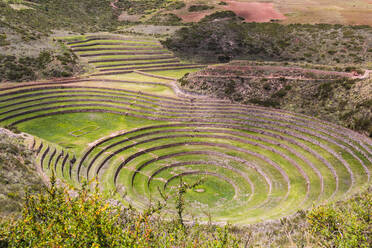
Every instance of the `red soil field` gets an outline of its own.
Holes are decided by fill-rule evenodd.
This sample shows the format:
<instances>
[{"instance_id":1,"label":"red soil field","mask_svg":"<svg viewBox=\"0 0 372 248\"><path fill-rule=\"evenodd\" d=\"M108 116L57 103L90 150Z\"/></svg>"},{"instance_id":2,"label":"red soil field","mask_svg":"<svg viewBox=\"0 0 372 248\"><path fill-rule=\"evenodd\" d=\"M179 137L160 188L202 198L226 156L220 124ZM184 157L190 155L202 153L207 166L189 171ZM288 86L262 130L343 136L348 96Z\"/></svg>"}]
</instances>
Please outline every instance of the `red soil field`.
<instances>
[{"instance_id":1,"label":"red soil field","mask_svg":"<svg viewBox=\"0 0 372 248\"><path fill-rule=\"evenodd\" d=\"M223 8L227 9L225 10L230 10L234 12L239 16L245 18L245 22L268 22L273 19L282 20L287 19L284 15L274 9L273 3L248 2L241 2L230 0L224 1L229 4Z\"/></svg>"},{"instance_id":2,"label":"red soil field","mask_svg":"<svg viewBox=\"0 0 372 248\"><path fill-rule=\"evenodd\" d=\"M268 22L273 19L283 20L287 18L282 14L274 9L273 3L248 2L242 2L231 0L226 0L227 6L223 6L224 9L233 11L239 16L245 18L245 22ZM197 22L207 15L209 15L217 10L213 9L207 11L177 14L185 22Z\"/></svg>"}]
</instances>

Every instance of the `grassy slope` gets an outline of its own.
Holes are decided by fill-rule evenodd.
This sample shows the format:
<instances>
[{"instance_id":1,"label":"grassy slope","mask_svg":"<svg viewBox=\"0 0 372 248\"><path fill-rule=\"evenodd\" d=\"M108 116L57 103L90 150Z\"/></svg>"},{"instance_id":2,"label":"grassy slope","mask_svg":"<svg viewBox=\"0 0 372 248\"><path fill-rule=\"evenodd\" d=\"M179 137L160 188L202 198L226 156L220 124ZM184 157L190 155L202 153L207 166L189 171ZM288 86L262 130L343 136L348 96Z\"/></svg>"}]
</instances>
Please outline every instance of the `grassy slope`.
<instances>
[{"instance_id":1,"label":"grassy slope","mask_svg":"<svg viewBox=\"0 0 372 248\"><path fill-rule=\"evenodd\" d=\"M164 42L166 46L180 56L194 60L211 61L222 61L237 58L265 61L300 61L321 64L348 64L368 65L372 58L371 45L372 29L367 26L360 26L350 27L338 25L330 25L326 24L314 25L306 25L294 24L289 26L272 23L243 23L233 20L219 20L221 21L204 22L200 22L190 27L182 29L178 31Z\"/></svg>"},{"instance_id":2,"label":"grassy slope","mask_svg":"<svg viewBox=\"0 0 372 248\"><path fill-rule=\"evenodd\" d=\"M10 214L17 214L21 209L27 189L31 192L39 192L43 186L43 183L35 171L32 162L33 160L31 152L23 145L23 140L21 137L10 135L8 131L4 129L0 129L0 205L0 219Z\"/></svg>"},{"instance_id":3,"label":"grassy slope","mask_svg":"<svg viewBox=\"0 0 372 248\"><path fill-rule=\"evenodd\" d=\"M100 1L58 1L42 0L30 2L26 1L21 4L30 8L18 10L12 7L9 1L2 1L0 3L0 16L2 17L0 21L0 55L11 55L13 57L0 56L0 81L21 81L55 77L66 77L81 71L76 67L76 61L69 58L71 55L64 47L60 47L51 42L47 37L54 32L68 32L59 30L65 30L79 32L113 30L117 25L117 14L110 6L110 0ZM42 63L41 58L45 49L53 56L52 62Z\"/></svg>"},{"instance_id":4,"label":"grassy slope","mask_svg":"<svg viewBox=\"0 0 372 248\"><path fill-rule=\"evenodd\" d=\"M30 81L40 79L60 77L70 77L83 71L82 65L79 64L76 56L68 50L61 44L54 49L41 51L37 56L26 56L0 55L0 82L11 81L9 82L19 81L17 82L26 81Z\"/></svg>"},{"instance_id":5,"label":"grassy slope","mask_svg":"<svg viewBox=\"0 0 372 248\"><path fill-rule=\"evenodd\" d=\"M109 5L110 1L107 0L103 1L96 0L92 1L72 1L74 0L64 1L37 0L33 4L29 2L25 2L24 4L32 8L20 11L12 8L8 4L3 1L0 2L0 12L3 17L1 21L2 26L10 29L15 32L23 35L27 39L37 38L39 35L46 34L52 31L52 29L66 29L84 32L89 31L108 29L116 25L116 16Z\"/></svg>"},{"instance_id":6,"label":"grassy slope","mask_svg":"<svg viewBox=\"0 0 372 248\"><path fill-rule=\"evenodd\" d=\"M198 78L197 74L191 74L187 76L180 81L182 86L189 90L194 90L217 97L228 99L236 102L251 103L284 109L313 116L342 125L349 128L365 132L369 135L372 135L372 113L370 108L372 99L371 89L372 85L372 79L357 81L341 79L335 81L321 80L310 81L277 79L268 79L264 77L255 79L244 79L240 78L236 71L220 71L216 70L217 75L231 75L226 78L216 78L210 77Z\"/></svg>"}]
</instances>

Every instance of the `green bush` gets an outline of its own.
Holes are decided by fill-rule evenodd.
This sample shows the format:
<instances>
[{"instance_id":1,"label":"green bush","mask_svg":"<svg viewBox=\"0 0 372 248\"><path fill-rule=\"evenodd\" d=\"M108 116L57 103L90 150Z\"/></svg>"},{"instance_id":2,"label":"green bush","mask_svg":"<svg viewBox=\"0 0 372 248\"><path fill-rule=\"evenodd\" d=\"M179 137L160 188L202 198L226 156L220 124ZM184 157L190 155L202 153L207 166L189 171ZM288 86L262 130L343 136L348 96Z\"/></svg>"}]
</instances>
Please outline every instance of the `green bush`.
<instances>
[{"instance_id":1,"label":"green bush","mask_svg":"<svg viewBox=\"0 0 372 248\"><path fill-rule=\"evenodd\" d=\"M170 2L165 9L169 10L180 9L185 7L187 5L182 1L172 1L174 2Z\"/></svg>"},{"instance_id":2,"label":"green bush","mask_svg":"<svg viewBox=\"0 0 372 248\"><path fill-rule=\"evenodd\" d=\"M26 57L4 56L0 56L0 82L5 81L26 81L35 80L39 78L62 77L69 77L73 75L75 71L79 69L78 61L76 56L69 52L64 52L63 54L59 54L54 51L42 50L38 56L32 57L24 56Z\"/></svg>"},{"instance_id":3,"label":"green bush","mask_svg":"<svg viewBox=\"0 0 372 248\"><path fill-rule=\"evenodd\" d=\"M372 231L371 233L372 221L371 215L372 209L372 188L370 188L365 192L360 194L352 198L345 202L316 207L306 216L312 233L318 241L320 246L325 247L330 247L357 248L355 247L365 248L370 247L372 240Z\"/></svg>"},{"instance_id":4,"label":"green bush","mask_svg":"<svg viewBox=\"0 0 372 248\"><path fill-rule=\"evenodd\" d=\"M287 91L285 88L283 88L273 94L272 97L273 98L283 98L285 95L286 97Z\"/></svg>"},{"instance_id":5,"label":"green bush","mask_svg":"<svg viewBox=\"0 0 372 248\"><path fill-rule=\"evenodd\" d=\"M264 89L268 91L271 90L271 83L265 83L263 86Z\"/></svg>"},{"instance_id":6,"label":"green bush","mask_svg":"<svg viewBox=\"0 0 372 248\"><path fill-rule=\"evenodd\" d=\"M151 207L143 213L137 212L131 208L125 209L118 206L112 206L99 194L97 186L95 191L91 191L86 183L81 189L74 189L76 196L73 197L69 195L68 189L61 189L56 187L54 178L52 176L51 185L46 194L28 195L20 219L2 222L0 228L0 247L103 247L107 248L112 247L208 247L239 247L239 242L230 233L228 228L210 227L206 229L197 225L193 227L183 226L178 221L168 222L163 221L155 216L161 210L162 204Z\"/></svg>"},{"instance_id":7,"label":"green bush","mask_svg":"<svg viewBox=\"0 0 372 248\"><path fill-rule=\"evenodd\" d=\"M323 100L327 98L328 97L330 97L333 93L332 94L333 87L331 82L324 82L326 83L322 83L318 88L318 93L317 91L316 96Z\"/></svg>"},{"instance_id":8,"label":"green bush","mask_svg":"<svg viewBox=\"0 0 372 248\"><path fill-rule=\"evenodd\" d=\"M10 44L11 43L6 40L7 37L6 34L0 34L0 46L5 46Z\"/></svg>"},{"instance_id":9,"label":"green bush","mask_svg":"<svg viewBox=\"0 0 372 248\"><path fill-rule=\"evenodd\" d=\"M278 101L271 99L262 100L258 99L253 99L249 100L249 103L251 103L264 106L266 107L270 107L277 108L281 105L280 104Z\"/></svg>"},{"instance_id":10,"label":"green bush","mask_svg":"<svg viewBox=\"0 0 372 248\"><path fill-rule=\"evenodd\" d=\"M16 127L18 126L8 125L3 128L5 128L13 132L14 133L18 134L22 132Z\"/></svg>"},{"instance_id":11,"label":"green bush","mask_svg":"<svg viewBox=\"0 0 372 248\"><path fill-rule=\"evenodd\" d=\"M213 13L210 15L208 15L203 18L202 18L200 22L208 22L219 19L232 18L234 18L238 16L232 11L218 11L214 13Z\"/></svg>"},{"instance_id":12,"label":"green bush","mask_svg":"<svg viewBox=\"0 0 372 248\"><path fill-rule=\"evenodd\" d=\"M213 6L203 5L191 5L188 9L189 12L197 12L206 10L215 8Z\"/></svg>"}]
</instances>

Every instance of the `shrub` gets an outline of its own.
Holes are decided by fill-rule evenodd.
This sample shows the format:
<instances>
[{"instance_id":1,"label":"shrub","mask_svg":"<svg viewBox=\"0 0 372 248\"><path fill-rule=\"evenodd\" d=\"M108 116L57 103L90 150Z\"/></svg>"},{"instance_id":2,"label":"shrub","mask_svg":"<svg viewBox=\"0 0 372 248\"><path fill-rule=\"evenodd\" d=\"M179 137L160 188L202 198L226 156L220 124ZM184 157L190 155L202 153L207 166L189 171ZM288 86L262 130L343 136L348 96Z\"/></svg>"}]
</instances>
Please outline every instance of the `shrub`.
<instances>
[{"instance_id":1,"label":"shrub","mask_svg":"<svg viewBox=\"0 0 372 248\"><path fill-rule=\"evenodd\" d=\"M283 88L273 94L272 97L273 98L283 98L285 95L286 97L287 91L285 88Z\"/></svg>"},{"instance_id":2,"label":"shrub","mask_svg":"<svg viewBox=\"0 0 372 248\"><path fill-rule=\"evenodd\" d=\"M188 80L187 79L189 75L189 73L186 73L183 77L178 80L178 81L182 87L183 87L189 84Z\"/></svg>"},{"instance_id":3,"label":"shrub","mask_svg":"<svg viewBox=\"0 0 372 248\"><path fill-rule=\"evenodd\" d=\"M74 189L77 197L71 197L67 189L56 188L54 176L51 178L51 186L45 194L27 195L21 218L0 223L0 247L103 247L107 248L114 247L239 247L239 241L230 234L228 227L223 228L215 227L207 230L197 225L193 227L182 227L178 221L164 222L153 216L162 209L163 205L150 206L144 213L137 212L131 208L126 209L112 206L104 200L97 187L95 191L89 190L89 186L84 184L81 189Z\"/></svg>"},{"instance_id":4,"label":"shrub","mask_svg":"<svg viewBox=\"0 0 372 248\"><path fill-rule=\"evenodd\" d=\"M333 55L337 53L338 52L334 50L330 50L327 52L331 55Z\"/></svg>"},{"instance_id":5,"label":"shrub","mask_svg":"<svg viewBox=\"0 0 372 248\"><path fill-rule=\"evenodd\" d=\"M233 18L237 17L235 13L232 11L218 11L210 15L208 15L203 18L202 18L200 22L207 22L219 19L232 18Z\"/></svg>"},{"instance_id":6,"label":"shrub","mask_svg":"<svg viewBox=\"0 0 372 248\"><path fill-rule=\"evenodd\" d=\"M271 90L271 84L269 83L265 83L263 86L264 89L268 91Z\"/></svg>"},{"instance_id":7,"label":"shrub","mask_svg":"<svg viewBox=\"0 0 372 248\"><path fill-rule=\"evenodd\" d=\"M6 40L7 37L6 34L0 34L0 46L5 46L10 44L11 43Z\"/></svg>"},{"instance_id":8,"label":"shrub","mask_svg":"<svg viewBox=\"0 0 372 248\"><path fill-rule=\"evenodd\" d=\"M224 93L228 96L232 95L235 91L236 84L234 80L230 80L230 81L226 83L225 88L225 89Z\"/></svg>"},{"instance_id":9,"label":"shrub","mask_svg":"<svg viewBox=\"0 0 372 248\"><path fill-rule=\"evenodd\" d=\"M346 248L365 247L365 248L370 247L372 239L371 227L372 225L371 213L372 209L372 188L369 188L367 191L357 195L345 202L316 207L307 216L307 220L310 225L310 229L313 235L315 235L319 243L323 247L342 247Z\"/></svg>"},{"instance_id":10,"label":"shrub","mask_svg":"<svg viewBox=\"0 0 372 248\"><path fill-rule=\"evenodd\" d=\"M342 34L338 28L331 25L305 25L299 24L283 25L276 23L245 23L231 11L218 11L203 18L199 23L191 25L186 29L177 31L172 36L168 38L168 48L177 51L179 55L189 58L201 57L201 59L210 62L217 61L216 50L214 46L205 46L212 40L217 41L220 54L230 54L232 59L266 60L269 61L306 61L311 63L332 64L346 64L356 61L355 63L370 61L371 57L370 52L362 56L354 52L354 57L350 54L355 46L359 49L370 49L367 44L369 34L366 29L358 32L361 37L361 41L356 44L344 43L339 42L342 38ZM335 40L339 43L335 47Z\"/></svg>"},{"instance_id":11,"label":"shrub","mask_svg":"<svg viewBox=\"0 0 372 248\"><path fill-rule=\"evenodd\" d=\"M202 11L206 10L215 8L213 6L203 5L191 5L188 9L189 12L195 12Z\"/></svg>"},{"instance_id":12,"label":"shrub","mask_svg":"<svg viewBox=\"0 0 372 248\"><path fill-rule=\"evenodd\" d=\"M120 0L115 4L119 8L124 9L130 14L143 15L141 14L151 13L157 10L161 9L172 10L176 9L180 9L186 6L184 2L179 0L126 0Z\"/></svg>"},{"instance_id":13,"label":"shrub","mask_svg":"<svg viewBox=\"0 0 372 248\"><path fill-rule=\"evenodd\" d=\"M5 128L13 132L14 133L18 134L22 132L15 126L11 125L7 125L6 127L5 125Z\"/></svg>"},{"instance_id":14,"label":"shrub","mask_svg":"<svg viewBox=\"0 0 372 248\"><path fill-rule=\"evenodd\" d=\"M166 8L168 10L180 9L185 7L187 5L182 1L174 1L170 3Z\"/></svg>"},{"instance_id":15,"label":"shrub","mask_svg":"<svg viewBox=\"0 0 372 248\"><path fill-rule=\"evenodd\" d=\"M35 80L42 77L68 77L73 75L75 71L79 69L77 59L78 58L69 52L65 52L59 55L56 51L46 50L42 50L38 56L32 57L24 56L26 57L4 56L0 56L0 81L24 81Z\"/></svg>"},{"instance_id":16,"label":"shrub","mask_svg":"<svg viewBox=\"0 0 372 248\"><path fill-rule=\"evenodd\" d=\"M319 96L321 100L322 98L323 100L330 96L331 96L332 92L333 89L332 84L331 82L324 82L326 83L322 83L318 88L318 91L316 95L318 98Z\"/></svg>"},{"instance_id":17,"label":"shrub","mask_svg":"<svg viewBox=\"0 0 372 248\"><path fill-rule=\"evenodd\" d=\"M261 105L267 107L272 107L276 108L280 106L280 103L279 102L272 99L263 100L257 99L252 99L248 101L251 103Z\"/></svg>"},{"instance_id":18,"label":"shrub","mask_svg":"<svg viewBox=\"0 0 372 248\"><path fill-rule=\"evenodd\" d=\"M162 14L156 15L149 20L149 23L157 24L170 25L175 25L179 24L182 19L180 18L176 15L172 13L165 13L167 14Z\"/></svg>"},{"instance_id":19,"label":"shrub","mask_svg":"<svg viewBox=\"0 0 372 248\"><path fill-rule=\"evenodd\" d=\"M355 120L355 126L354 128L358 130L367 130L371 125L372 127L372 120L367 116L363 116L361 117L356 117Z\"/></svg>"},{"instance_id":20,"label":"shrub","mask_svg":"<svg viewBox=\"0 0 372 248\"><path fill-rule=\"evenodd\" d=\"M120 23L117 20L117 13L111 8L109 0L83 0L79 1L71 0L60 1L47 0L30 1L38 4L32 4L22 1L18 1L33 8L20 11L12 9L7 3L0 7L1 27L8 27L13 31L22 35L24 40L29 40L38 39L42 35L47 35L54 29L65 29L77 31L89 31L93 32L99 30L110 30L110 28L115 27ZM97 15L99 12L99 18Z\"/></svg>"}]
</instances>

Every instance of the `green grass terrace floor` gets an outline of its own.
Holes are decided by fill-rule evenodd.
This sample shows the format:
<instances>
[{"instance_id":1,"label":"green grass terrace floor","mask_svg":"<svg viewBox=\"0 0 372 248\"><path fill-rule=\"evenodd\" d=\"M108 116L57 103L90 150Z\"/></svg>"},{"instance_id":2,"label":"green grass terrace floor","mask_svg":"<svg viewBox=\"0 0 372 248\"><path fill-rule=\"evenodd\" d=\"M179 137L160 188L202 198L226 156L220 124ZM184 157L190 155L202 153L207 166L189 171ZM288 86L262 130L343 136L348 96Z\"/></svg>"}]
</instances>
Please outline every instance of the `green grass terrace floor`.
<instances>
[{"instance_id":1,"label":"green grass terrace floor","mask_svg":"<svg viewBox=\"0 0 372 248\"><path fill-rule=\"evenodd\" d=\"M50 174L54 169L57 176L76 186L87 180L95 178L100 182L100 187L105 194L140 209L146 208L150 201L162 200L159 191L171 195L176 191L181 178L190 183L203 178L203 183L194 190L187 192L186 197L188 204L187 217L196 216L206 221L208 212L214 221L244 224L279 218L324 202L340 199L370 184L370 173L372 166L372 140L345 128L311 117L280 110L248 105L233 104L227 101L189 94L177 88L173 78L178 78L197 68L175 68L171 66L149 71L138 70L121 74L100 75L79 79L70 79L29 83L10 83L0 86L0 126L13 125L34 137L27 141L30 148L34 150L37 160L45 172ZM114 38L93 36L73 39L71 46L107 41ZM114 36L120 41L137 44L157 43L153 40ZM116 63L105 62L104 66L114 68ZM174 202L170 200L169 211L174 211ZM130 63L124 59L121 63Z\"/></svg>"}]
</instances>

